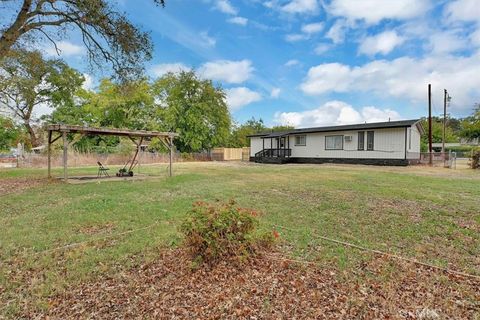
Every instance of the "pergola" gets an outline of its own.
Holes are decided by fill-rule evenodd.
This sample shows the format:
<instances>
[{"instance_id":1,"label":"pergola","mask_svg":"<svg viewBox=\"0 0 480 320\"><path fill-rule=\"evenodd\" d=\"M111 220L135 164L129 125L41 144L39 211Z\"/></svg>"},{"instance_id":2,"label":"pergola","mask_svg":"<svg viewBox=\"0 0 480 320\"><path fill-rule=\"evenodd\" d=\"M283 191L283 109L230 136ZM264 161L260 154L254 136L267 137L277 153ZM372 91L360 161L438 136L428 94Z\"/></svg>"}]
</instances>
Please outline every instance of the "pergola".
<instances>
[{"instance_id":1,"label":"pergola","mask_svg":"<svg viewBox=\"0 0 480 320\"><path fill-rule=\"evenodd\" d=\"M113 128L98 128L73 125L54 124L47 127L48 135L48 177L51 178L51 144L61 138L63 141L63 157L64 179L66 182L68 178L67 167L68 156L67 153L68 147L67 134L96 135L103 135L124 136L130 138L137 147L136 149L135 158L137 155L144 139L147 138L157 137L165 146L169 151L169 175L172 176L173 148L173 139L179 135L177 133L169 132L150 131L138 130L117 129ZM59 132L58 136L53 138L54 132Z\"/></svg>"}]
</instances>

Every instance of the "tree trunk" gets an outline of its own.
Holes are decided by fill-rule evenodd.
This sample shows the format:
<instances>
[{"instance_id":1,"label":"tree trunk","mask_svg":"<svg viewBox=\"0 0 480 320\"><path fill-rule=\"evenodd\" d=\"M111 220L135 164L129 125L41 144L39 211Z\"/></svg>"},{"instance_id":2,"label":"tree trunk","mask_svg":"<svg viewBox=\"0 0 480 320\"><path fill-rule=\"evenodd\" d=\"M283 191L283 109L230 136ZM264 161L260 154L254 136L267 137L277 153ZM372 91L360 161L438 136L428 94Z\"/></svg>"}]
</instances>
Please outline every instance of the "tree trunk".
<instances>
[{"instance_id":1,"label":"tree trunk","mask_svg":"<svg viewBox=\"0 0 480 320\"><path fill-rule=\"evenodd\" d=\"M30 9L33 0L24 0L22 7L19 12L13 24L4 31L0 38L0 60L5 56L13 45L18 39L25 31L24 27L27 20Z\"/></svg>"},{"instance_id":2,"label":"tree trunk","mask_svg":"<svg viewBox=\"0 0 480 320\"><path fill-rule=\"evenodd\" d=\"M32 147L38 147L40 144L36 135L35 132L31 126L29 122L24 122L24 124L29 134L31 142Z\"/></svg>"}]
</instances>

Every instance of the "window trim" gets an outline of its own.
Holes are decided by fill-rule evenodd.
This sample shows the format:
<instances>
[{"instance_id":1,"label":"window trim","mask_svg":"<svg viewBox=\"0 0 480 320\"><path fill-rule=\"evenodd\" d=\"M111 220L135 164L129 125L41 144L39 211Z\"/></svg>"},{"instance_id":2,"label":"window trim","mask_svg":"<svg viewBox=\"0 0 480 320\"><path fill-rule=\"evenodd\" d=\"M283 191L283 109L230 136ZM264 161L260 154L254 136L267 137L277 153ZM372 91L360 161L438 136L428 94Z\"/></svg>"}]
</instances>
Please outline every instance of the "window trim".
<instances>
[{"instance_id":1,"label":"window trim","mask_svg":"<svg viewBox=\"0 0 480 320\"><path fill-rule=\"evenodd\" d=\"M367 147L366 150L369 151L374 151L375 132L376 131L367 131L367 144L366 142ZM371 133L372 139L372 145L370 149L369 145L369 133Z\"/></svg>"},{"instance_id":2,"label":"window trim","mask_svg":"<svg viewBox=\"0 0 480 320\"><path fill-rule=\"evenodd\" d=\"M294 146L306 146L306 139L307 135L295 135L294 138L295 136L294 141ZM297 137L304 137L304 144L297 144Z\"/></svg>"},{"instance_id":3,"label":"window trim","mask_svg":"<svg viewBox=\"0 0 480 320\"><path fill-rule=\"evenodd\" d=\"M365 131L358 131L357 134L358 135L357 140L357 150L360 151L364 151L365 149ZM362 137L362 146L360 149L360 137Z\"/></svg>"},{"instance_id":4,"label":"window trim","mask_svg":"<svg viewBox=\"0 0 480 320\"><path fill-rule=\"evenodd\" d=\"M344 135L326 135L325 138L325 144L324 146L325 150L344 150ZM327 148L327 138L329 138L330 137L341 137L341 147L340 149L334 148Z\"/></svg>"}]
</instances>

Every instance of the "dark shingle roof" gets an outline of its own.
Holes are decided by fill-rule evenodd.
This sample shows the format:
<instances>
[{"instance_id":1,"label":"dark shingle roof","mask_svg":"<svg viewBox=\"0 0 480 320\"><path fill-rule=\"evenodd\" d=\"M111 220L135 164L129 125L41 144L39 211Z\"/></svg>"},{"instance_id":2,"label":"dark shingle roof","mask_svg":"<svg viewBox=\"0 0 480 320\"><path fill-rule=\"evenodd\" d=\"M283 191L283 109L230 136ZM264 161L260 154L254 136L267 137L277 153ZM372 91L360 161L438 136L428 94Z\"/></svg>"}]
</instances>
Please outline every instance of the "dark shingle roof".
<instances>
[{"instance_id":1,"label":"dark shingle roof","mask_svg":"<svg viewBox=\"0 0 480 320\"><path fill-rule=\"evenodd\" d=\"M421 120L417 119L414 119L412 120L391 121L385 122L367 123L347 125L333 126L319 127L307 128L295 129L287 131L279 132L273 132L262 133L250 135L247 137L260 137L271 138L289 134L301 134L305 133L326 132L342 131L353 130L362 130L375 129L390 128L405 127L409 127L415 124Z\"/></svg>"}]
</instances>

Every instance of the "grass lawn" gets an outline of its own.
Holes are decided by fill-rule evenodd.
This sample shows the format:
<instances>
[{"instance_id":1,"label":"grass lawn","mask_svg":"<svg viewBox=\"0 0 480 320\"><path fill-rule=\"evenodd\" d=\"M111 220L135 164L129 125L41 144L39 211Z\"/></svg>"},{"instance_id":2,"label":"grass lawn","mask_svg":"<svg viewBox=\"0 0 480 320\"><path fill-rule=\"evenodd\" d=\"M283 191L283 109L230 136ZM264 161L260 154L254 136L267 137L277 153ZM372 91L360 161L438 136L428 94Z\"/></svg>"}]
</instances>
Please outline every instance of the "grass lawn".
<instances>
[{"instance_id":1,"label":"grass lawn","mask_svg":"<svg viewBox=\"0 0 480 320\"><path fill-rule=\"evenodd\" d=\"M280 231L282 251L296 259L312 261L349 273L370 258L371 254L318 239L316 234L396 254L480 276L480 173L471 171L421 168L388 168L356 166L310 165L264 165L229 163L175 163L174 178L166 178L166 165L143 166L142 172L158 176L145 181L99 182L83 184L68 184L44 181L45 169L0 169L0 185L6 185L6 194L0 195L0 317L13 317L26 310L44 310L49 308L48 299L68 287L90 279L104 277L156 258L160 247L176 247L181 241L177 228L193 202L236 199L240 206L260 210L261 229ZM70 174L96 174L96 168L74 168ZM80 242L77 246L56 250L51 249ZM17 187L22 184L27 185L35 181L30 187ZM61 169L54 169L59 176Z\"/></svg>"}]
</instances>

